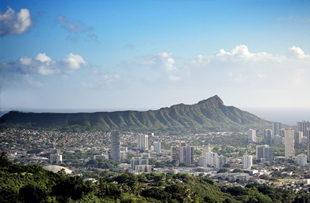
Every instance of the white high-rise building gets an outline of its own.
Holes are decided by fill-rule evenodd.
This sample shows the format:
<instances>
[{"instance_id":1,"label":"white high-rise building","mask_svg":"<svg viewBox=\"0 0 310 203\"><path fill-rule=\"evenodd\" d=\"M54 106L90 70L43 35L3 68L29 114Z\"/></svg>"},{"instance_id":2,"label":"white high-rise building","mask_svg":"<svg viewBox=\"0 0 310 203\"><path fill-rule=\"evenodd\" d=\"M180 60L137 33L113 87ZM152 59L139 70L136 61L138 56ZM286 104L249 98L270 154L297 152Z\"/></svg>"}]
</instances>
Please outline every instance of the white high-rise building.
<instances>
[{"instance_id":1,"label":"white high-rise building","mask_svg":"<svg viewBox=\"0 0 310 203\"><path fill-rule=\"evenodd\" d=\"M209 152L211 153L208 153L208 164L211 166L216 166L216 162L217 160L218 154L213 152Z\"/></svg>"},{"instance_id":2,"label":"white high-rise building","mask_svg":"<svg viewBox=\"0 0 310 203\"><path fill-rule=\"evenodd\" d=\"M115 161L119 161L121 160L120 151L120 131L117 131L115 130L111 132L111 159Z\"/></svg>"},{"instance_id":3,"label":"white high-rise building","mask_svg":"<svg viewBox=\"0 0 310 203\"><path fill-rule=\"evenodd\" d=\"M286 159L290 159L294 157L295 156L294 145L294 130L290 128L286 128L287 129L284 129L285 145L285 157Z\"/></svg>"},{"instance_id":4,"label":"white high-rise building","mask_svg":"<svg viewBox=\"0 0 310 203\"><path fill-rule=\"evenodd\" d=\"M202 157L199 157L199 166L202 167L207 167L208 163L208 158L204 156L200 156Z\"/></svg>"},{"instance_id":5,"label":"white high-rise building","mask_svg":"<svg viewBox=\"0 0 310 203\"><path fill-rule=\"evenodd\" d=\"M243 155L243 168L246 169L250 169L252 166L253 165L252 162L253 157L250 155Z\"/></svg>"},{"instance_id":6,"label":"white high-rise building","mask_svg":"<svg viewBox=\"0 0 310 203\"><path fill-rule=\"evenodd\" d=\"M154 151L158 153L161 153L161 142L155 142L153 143L154 147Z\"/></svg>"},{"instance_id":7,"label":"white high-rise building","mask_svg":"<svg viewBox=\"0 0 310 203\"><path fill-rule=\"evenodd\" d=\"M305 166L307 163L307 155L303 154L300 154L296 156L296 160L297 164L301 166Z\"/></svg>"},{"instance_id":8,"label":"white high-rise building","mask_svg":"<svg viewBox=\"0 0 310 203\"><path fill-rule=\"evenodd\" d=\"M202 156L207 156L207 154L211 152L211 147L207 145L203 145L202 148Z\"/></svg>"},{"instance_id":9,"label":"white high-rise building","mask_svg":"<svg viewBox=\"0 0 310 203\"><path fill-rule=\"evenodd\" d=\"M256 130L250 129L248 132L248 142L256 142Z\"/></svg>"},{"instance_id":10,"label":"white high-rise building","mask_svg":"<svg viewBox=\"0 0 310 203\"><path fill-rule=\"evenodd\" d=\"M148 148L148 135L140 134L138 136L138 149L145 150L149 149Z\"/></svg>"}]
</instances>

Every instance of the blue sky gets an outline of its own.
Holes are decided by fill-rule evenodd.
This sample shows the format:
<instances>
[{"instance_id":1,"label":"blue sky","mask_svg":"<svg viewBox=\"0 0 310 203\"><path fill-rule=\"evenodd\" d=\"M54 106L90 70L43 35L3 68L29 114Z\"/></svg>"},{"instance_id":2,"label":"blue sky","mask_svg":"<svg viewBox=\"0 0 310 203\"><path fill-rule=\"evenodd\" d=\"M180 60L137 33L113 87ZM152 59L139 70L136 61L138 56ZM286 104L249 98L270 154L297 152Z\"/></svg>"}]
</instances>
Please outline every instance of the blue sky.
<instances>
[{"instance_id":1,"label":"blue sky","mask_svg":"<svg viewBox=\"0 0 310 203\"><path fill-rule=\"evenodd\" d=\"M180 103L191 104L218 94L226 105L232 105L241 108L310 108L310 96L309 92L310 82L310 1L199 1L30 1L3 1L0 6L0 86L1 110L26 109L47 109L56 111L60 109L89 110L118 109L155 109Z\"/></svg>"}]
</instances>

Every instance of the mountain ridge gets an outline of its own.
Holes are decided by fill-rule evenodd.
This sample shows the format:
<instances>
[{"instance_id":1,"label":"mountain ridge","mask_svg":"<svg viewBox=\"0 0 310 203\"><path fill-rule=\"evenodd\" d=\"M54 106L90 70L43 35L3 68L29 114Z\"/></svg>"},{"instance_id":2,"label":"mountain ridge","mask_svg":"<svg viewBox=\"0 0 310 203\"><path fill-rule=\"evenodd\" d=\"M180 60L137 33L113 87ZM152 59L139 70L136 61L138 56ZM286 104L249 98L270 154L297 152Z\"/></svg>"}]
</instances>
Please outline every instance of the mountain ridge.
<instances>
[{"instance_id":1,"label":"mountain ridge","mask_svg":"<svg viewBox=\"0 0 310 203\"><path fill-rule=\"evenodd\" d=\"M139 111L134 110L107 112L83 113L28 113L12 111L4 115L0 118L0 126L9 127L18 127L71 130L99 130L108 131L116 129L125 130L142 130L147 131L162 130L171 131L180 130L203 131L216 130L220 131L229 130L236 130L245 129L251 127L256 128L264 126L270 126L270 122L264 120L248 112L239 109L233 106L226 106L219 96L214 96L191 105L181 103L167 107L161 108L157 110Z\"/></svg>"}]
</instances>

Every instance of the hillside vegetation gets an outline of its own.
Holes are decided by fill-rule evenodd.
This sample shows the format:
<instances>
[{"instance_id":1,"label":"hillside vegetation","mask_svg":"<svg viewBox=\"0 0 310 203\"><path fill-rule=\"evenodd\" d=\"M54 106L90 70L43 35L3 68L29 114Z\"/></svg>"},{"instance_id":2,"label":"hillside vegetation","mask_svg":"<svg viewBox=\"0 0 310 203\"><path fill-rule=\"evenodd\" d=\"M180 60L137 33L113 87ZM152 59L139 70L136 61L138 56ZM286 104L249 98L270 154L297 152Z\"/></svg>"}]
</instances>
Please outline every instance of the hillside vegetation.
<instances>
[{"instance_id":1,"label":"hillside vegetation","mask_svg":"<svg viewBox=\"0 0 310 203\"><path fill-rule=\"evenodd\" d=\"M116 129L122 130L141 131L166 131L189 130L195 132L206 131L222 131L226 130L233 131L242 129L246 129L251 127L256 128L270 126L270 123L252 114L232 106L225 106L222 100L217 95L205 100L201 101L196 104L191 105L179 104L157 110L141 111L125 111L107 112L85 113L27 113L15 111L11 111L0 118L0 126L4 127L27 128L37 128L64 130L72 131L79 130L97 130L108 131Z\"/></svg>"},{"instance_id":2,"label":"hillside vegetation","mask_svg":"<svg viewBox=\"0 0 310 203\"><path fill-rule=\"evenodd\" d=\"M91 181L84 182L82 176L66 176L63 170L57 173L48 171L37 165L22 166L15 164L8 159L5 152L0 153L0 202L5 203L17 203L30 202L43 203L90 202L94 203L105 202L119 202L123 203L128 202L166 202L170 203L191 202L206 202L210 203L231 202L271 203L272 202L308 202L310 199L309 194L302 192L297 194L290 190L275 189L265 185L249 184L245 188L239 187L227 187L218 185L211 180L205 177L194 177L188 174L182 173L174 174L156 174L152 173L136 175L126 172L120 175L115 175L109 174L95 178L98 180L95 184Z\"/></svg>"}]
</instances>

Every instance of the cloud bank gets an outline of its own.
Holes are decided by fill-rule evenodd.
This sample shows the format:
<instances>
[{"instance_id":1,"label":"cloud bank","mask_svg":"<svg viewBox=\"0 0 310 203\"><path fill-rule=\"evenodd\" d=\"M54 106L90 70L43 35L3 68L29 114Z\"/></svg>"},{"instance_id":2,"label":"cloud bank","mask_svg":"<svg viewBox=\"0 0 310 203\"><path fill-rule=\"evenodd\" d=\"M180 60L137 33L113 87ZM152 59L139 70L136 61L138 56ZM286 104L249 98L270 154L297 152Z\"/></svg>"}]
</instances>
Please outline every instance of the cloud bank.
<instances>
[{"instance_id":1,"label":"cloud bank","mask_svg":"<svg viewBox=\"0 0 310 203\"><path fill-rule=\"evenodd\" d=\"M64 58L58 61L52 59L44 53L39 53L33 58L25 56L21 57L17 61L13 61L9 63L4 63L0 64L0 68L3 72L7 72L25 74L33 74L45 75L68 74L72 74L83 67L87 65L87 62L79 55L71 53Z\"/></svg>"},{"instance_id":2,"label":"cloud bank","mask_svg":"<svg viewBox=\"0 0 310 203\"><path fill-rule=\"evenodd\" d=\"M9 6L7 10L3 15L0 11L0 36L12 35L15 34L21 34L27 31L32 26L33 22L30 15L30 11L28 9L24 8L20 9L21 10L17 13L10 7Z\"/></svg>"}]
</instances>

